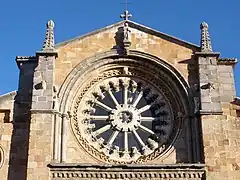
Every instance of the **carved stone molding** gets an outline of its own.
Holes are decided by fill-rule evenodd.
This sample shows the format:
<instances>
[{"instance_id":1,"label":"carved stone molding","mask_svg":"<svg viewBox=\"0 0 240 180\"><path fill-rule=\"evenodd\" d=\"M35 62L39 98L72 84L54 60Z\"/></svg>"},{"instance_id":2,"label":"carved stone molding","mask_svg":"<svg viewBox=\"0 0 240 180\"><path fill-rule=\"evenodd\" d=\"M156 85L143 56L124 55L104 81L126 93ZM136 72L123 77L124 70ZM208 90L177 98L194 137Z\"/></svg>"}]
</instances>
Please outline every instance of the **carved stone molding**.
<instances>
[{"instance_id":1,"label":"carved stone molding","mask_svg":"<svg viewBox=\"0 0 240 180\"><path fill-rule=\"evenodd\" d=\"M110 160L103 154L99 153L98 149L92 148L88 141L83 138L81 132L79 132L79 124L80 120L77 116L82 99L91 87L107 78L114 76L115 77L130 76L142 78L159 88L167 97L169 92L171 97L172 95L176 101L171 101L171 103L176 102L173 106L178 106L177 110L174 114L178 117L178 112L181 112L185 116L190 116L193 112L194 104L191 100L192 95L186 82L179 72L169 64L162 60L154 56L138 51L130 50L128 57L119 56L116 50L111 50L85 60L75 67L69 75L60 89L59 95L60 109L61 112L70 112L71 115L70 122L74 135L80 146L95 158L103 162L117 164L127 164L123 162L108 161ZM152 154L153 156L149 157L147 156L143 159L139 159L136 163L142 163L153 160L161 154L164 154L164 159L170 153L163 153L160 151ZM192 145L189 143L188 162L193 162L191 152ZM175 126L178 132L172 134L175 134L171 139L178 137L176 136L181 130L180 126ZM90 76L89 74L97 71L94 76ZM169 152L172 150L167 147L165 152ZM86 75L89 76L86 81ZM162 81L156 81L156 78ZM141 71L145 69L149 71ZM167 87L165 91L163 87ZM93 64L90 67L89 64Z\"/></svg>"},{"instance_id":2,"label":"carved stone molding","mask_svg":"<svg viewBox=\"0 0 240 180\"><path fill-rule=\"evenodd\" d=\"M0 144L0 170L4 162L4 152L1 146Z\"/></svg>"},{"instance_id":3,"label":"carved stone molding","mask_svg":"<svg viewBox=\"0 0 240 180\"><path fill-rule=\"evenodd\" d=\"M190 179L199 180L204 179L205 175L205 171L204 164L186 164L164 165L126 165L122 166L100 165L93 165L71 164L49 164L51 179L54 180L69 179L74 180L85 179L83 180L98 179L106 179L104 180L111 179L133 179L137 180L144 179L152 180L169 179L167 180L176 179Z\"/></svg>"},{"instance_id":4,"label":"carved stone molding","mask_svg":"<svg viewBox=\"0 0 240 180\"><path fill-rule=\"evenodd\" d=\"M185 114L183 107L180 100L178 99L179 97L175 95L176 93L170 89L171 85L167 85L166 81L170 82L171 78L161 71L157 72L154 66L149 65L144 67L148 67L149 72L159 76L160 80L152 75L149 76L148 73L145 73L138 70L142 68L139 63L135 62L134 64L134 68L128 68L128 76L140 77L150 83L152 83L166 96L169 101L171 105L174 117L173 132L170 136L164 148L157 148L153 153L148 155L149 156L144 156L134 161L125 162L123 161L119 161L113 160L101 153L95 148L84 138L80 129L81 125L79 125L79 116L78 118L79 111L79 107L83 98L88 90L92 86L102 80L102 79L114 76L120 76L124 74L124 68L117 69L113 69L109 71L105 71L103 74L96 77L91 81L88 80L88 83L82 89L78 94L75 102L73 108L73 116L71 120L72 128L77 139L84 148L90 153L97 158L106 162L117 164L122 164L141 163L153 160L156 158L162 157L165 153L169 152L175 141L179 133L179 129L181 129L182 120L178 117L178 113ZM160 78L167 80L164 82ZM130 62L127 63L130 65Z\"/></svg>"},{"instance_id":5,"label":"carved stone molding","mask_svg":"<svg viewBox=\"0 0 240 180\"><path fill-rule=\"evenodd\" d=\"M238 61L237 58L219 58L217 62L218 65L233 65L234 67L235 63L236 65Z\"/></svg>"}]
</instances>

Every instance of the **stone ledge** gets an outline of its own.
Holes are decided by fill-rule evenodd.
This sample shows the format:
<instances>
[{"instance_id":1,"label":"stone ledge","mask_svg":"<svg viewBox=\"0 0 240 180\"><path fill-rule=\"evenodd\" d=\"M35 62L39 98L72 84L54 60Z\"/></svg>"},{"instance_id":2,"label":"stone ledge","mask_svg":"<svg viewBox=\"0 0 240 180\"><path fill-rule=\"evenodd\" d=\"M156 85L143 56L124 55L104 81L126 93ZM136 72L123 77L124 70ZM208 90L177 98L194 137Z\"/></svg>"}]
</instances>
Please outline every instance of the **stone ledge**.
<instances>
[{"instance_id":1,"label":"stone ledge","mask_svg":"<svg viewBox=\"0 0 240 180\"><path fill-rule=\"evenodd\" d=\"M19 67L20 67L22 63L26 63L27 61L27 63L31 62L36 63L37 61L36 57L34 56L16 56L15 60L18 66Z\"/></svg>"},{"instance_id":2,"label":"stone ledge","mask_svg":"<svg viewBox=\"0 0 240 180\"><path fill-rule=\"evenodd\" d=\"M179 179L179 178L200 180L205 178L205 164L190 164L156 165L101 165L79 164L49 164L48 166L50 169L51 178L54 180L65 179L76 179L74 180L83 179L115 179L150 179L154 180L161 179Z\"/></svg>"},{"instance_id":3,"label":"stone ledge","mask_svg":"<svg viewBox=\"0 0 240 180\"><path fill-rule=\"evenodd\" d=\"M217 64L220 65L233 65L237 64L238 60L237 62L237 58L219 58Z\"/></svg>"},{"instance_id":4,"label":"stone ledge","mask_svg":"<svg viewBox=\"0 0 240 180\"><path fill-rule=\"evenodd\" d=\"M203 56L203 57L207 56L210 57L208 56L213 57L217 57L217 59L220 55L220 53L218 52L195 52L195 55L198 56Z\"/></svg>"},{"instance_id":5,"label":"stone ledge","mask_svg":"<svg viewBox=\"0 0 240 180\"><path fill-rule=\"evenodd\" d=\"M31 109L30 112L31 110L31 114L61 114L57 111L52 109Z\"/></svg>"},{"instance_id":6,"label":"stone ledge","mask_svg":"<svg viewBox=\"0 0 240 180\"><path fill-rule=\"evenodd\" d=\"M207 110L200 110L199 113L201 115L223 115L223 111L219 111Z\"/></svg>"},{"instance_id":7,"label":"stone ledge","mask_svg":"<svg viewBox=\"0 0 240 180\"><path fill-rule=\"evenodd\" d=\"M58 57L58 52L54 49L47 49L49 50L41 51L37 51L36 54L37 58L39 56L53 56Z\"/></svg>"}]
</instances>

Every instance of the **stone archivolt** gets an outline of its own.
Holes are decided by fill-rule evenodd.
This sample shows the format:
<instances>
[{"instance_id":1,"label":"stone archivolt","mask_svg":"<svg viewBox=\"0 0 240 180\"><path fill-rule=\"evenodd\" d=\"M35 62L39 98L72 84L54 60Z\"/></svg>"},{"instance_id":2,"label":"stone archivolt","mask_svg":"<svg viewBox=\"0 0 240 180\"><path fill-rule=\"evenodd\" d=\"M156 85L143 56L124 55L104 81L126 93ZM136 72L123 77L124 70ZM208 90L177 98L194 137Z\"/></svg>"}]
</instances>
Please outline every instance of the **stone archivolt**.
<instances>
[{"instance_id":1,"label":"stone archivolt","mask_svg":"<svg viewBox=\"0 0 240 180\"><path fill-rule=\"evenodd\" d=\"M0 144L0 168L1 168L4 162L4 152Z\"/></svg>"}]
</instances>

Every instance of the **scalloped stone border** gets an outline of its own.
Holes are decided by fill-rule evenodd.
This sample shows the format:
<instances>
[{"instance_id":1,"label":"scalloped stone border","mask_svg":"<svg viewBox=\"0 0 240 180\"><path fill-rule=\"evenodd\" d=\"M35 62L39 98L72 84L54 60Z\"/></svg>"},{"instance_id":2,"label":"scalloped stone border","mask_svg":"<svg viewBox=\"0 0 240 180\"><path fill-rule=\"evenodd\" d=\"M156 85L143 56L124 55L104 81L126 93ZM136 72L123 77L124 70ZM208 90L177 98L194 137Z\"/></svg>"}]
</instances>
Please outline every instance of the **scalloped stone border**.
<instances>
[{"instance_id":1,"label":"scalloped stone border","mask_svg":"<svg viewBox=\"0 0 240 180\"><path fill-rule=\"evenodd\" d=\"M186 179L203 180L205 176L206 171L205 170L205 164L185 164L163 165L127 165L121 166L101 165L73 164L49 164L51 179L54 180L69 179L74 180L78 180L82 179L86 180L95 179L106 179L104 180L112 179L110 180L117 179L149 179L153 180L166 179L171 180L182 179Z\"/></svg>"}]
</instances>

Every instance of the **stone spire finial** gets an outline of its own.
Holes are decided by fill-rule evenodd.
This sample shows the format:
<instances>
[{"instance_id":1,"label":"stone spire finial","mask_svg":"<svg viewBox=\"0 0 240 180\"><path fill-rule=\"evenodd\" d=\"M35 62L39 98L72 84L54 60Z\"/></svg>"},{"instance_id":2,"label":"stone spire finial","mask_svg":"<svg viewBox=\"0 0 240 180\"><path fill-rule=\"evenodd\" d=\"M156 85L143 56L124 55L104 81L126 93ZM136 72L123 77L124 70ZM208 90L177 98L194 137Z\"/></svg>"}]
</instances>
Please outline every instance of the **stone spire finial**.
<instances>
[{"instance_id":1,"label":"stone spire finial","mask_svg":"<svg viewBox=\"0 0 240 180\"><path fill-rule=\"evenodd\" d=\"M44 51L53 50L54 48L55 43L54 42L54 22L51 20L47 22L47 26L46 35L42 50Z\"/></svg>"},{"instance_id":2,"label":"stone spire finial","mask_svg":"<svg viewBox=\"0 0 240 180\"><path fill-rule=\"evenodd\" d=\"M204 52L213 52L212 48L211 41L208 29L208 24L206 22L202 22L200 26L201 30L201 51Z\"/></svg>"}]
</instances>

